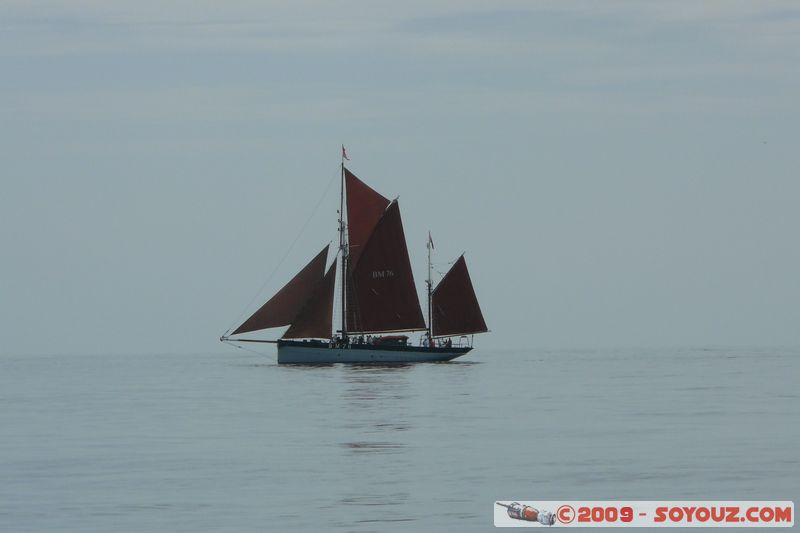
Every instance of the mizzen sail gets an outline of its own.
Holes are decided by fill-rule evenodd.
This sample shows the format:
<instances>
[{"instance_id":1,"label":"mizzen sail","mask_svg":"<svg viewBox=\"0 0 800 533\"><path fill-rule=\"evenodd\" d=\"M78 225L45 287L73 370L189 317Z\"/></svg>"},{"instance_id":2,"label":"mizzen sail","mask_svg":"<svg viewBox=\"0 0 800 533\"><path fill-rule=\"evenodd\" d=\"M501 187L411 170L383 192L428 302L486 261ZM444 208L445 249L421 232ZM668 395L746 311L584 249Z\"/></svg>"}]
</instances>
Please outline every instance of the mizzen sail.
<instances>
[{"instance_id":1,"label":"mizzen sail","mask_svg":"<svg viewBox=\"0 0 800 533\"><path fill-rule=\"evenodd\" d=\"M478 303L463 254L453 265L434 290L432 294L432 332L434 336L464 335L487 332L488 330Z\"/></svg>"},{"instance_id":2,"label":"mizzen sail","mask_svg":"<svg viewBox=\"0 0 800 533\"><path fill-rule=\"evenodd\" d=\"M237 334L250 332L264 329L289 325L295 320L311 298L323 278L328 250L328 245L314 258L277 293L232 333Z\"/></svg>"}]
</instances>

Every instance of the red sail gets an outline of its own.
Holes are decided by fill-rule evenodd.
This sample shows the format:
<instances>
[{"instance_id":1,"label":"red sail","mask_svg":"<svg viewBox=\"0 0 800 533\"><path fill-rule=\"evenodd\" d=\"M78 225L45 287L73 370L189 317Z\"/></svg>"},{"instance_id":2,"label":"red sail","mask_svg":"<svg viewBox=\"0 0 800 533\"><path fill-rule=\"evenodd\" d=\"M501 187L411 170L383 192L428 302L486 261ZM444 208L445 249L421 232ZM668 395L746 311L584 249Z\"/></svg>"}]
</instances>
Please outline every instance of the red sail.
<instances>
[{"instance_id":1,"label":"red sail","mask_svg":"<svg viewBox=\"0 0 800 533\"><path fill-rule=\"evenodd\" d=\"M328 272L317 286L307 303L293 321L282 338L321 338L330 339L332 335L332 317L334 290L336 275L336 261L329 268Z\"/></svg>"},{"instance_id":2,"label":"red sail","mask_svg":"<svg viewBox=\"0 0 800 533\"><path fill-rule=\"evenodd\" d=\"M276 294L231 334L239 334L264 329L288 325L295 319L311 297L315 289L323 277L328 250L328 245Z\"/></svg>"},{"instance_id":3,"label":"red sail","mask_svg":"<svg viewBox=\"0 0 800 533\"><path fill-rule=\"evenodd\" d=\"M399 209L398 201L393 201L375 226L358 259L353 265L348 283L351 290L348 296L348 318L347 331L352 332L376 332L426 329L414 282Z\"/></svg>"},{"instance_id":4,"label":"red sail","mask_svg":"<svg viewBox=\"0 0 800 533\"><path fill-rule=\"evenodd\" d=\"M344 170L347 195L347 207L350 265L355 266L375 226L380 219L390 202L384 197L368 186L353 174L345 168Z\"/></svg>"},{"instance_id":5,"label":"red sail","mask_svg":"<svg viewBox=\"0 0 800 533\"><path fill-rule=\"evenodd\" d=\"M478 303L465 261L462 255L444 277L432 293L432 330L434 336L464 335L489 331L488 330Z\"/></svg>"}]
</instances>

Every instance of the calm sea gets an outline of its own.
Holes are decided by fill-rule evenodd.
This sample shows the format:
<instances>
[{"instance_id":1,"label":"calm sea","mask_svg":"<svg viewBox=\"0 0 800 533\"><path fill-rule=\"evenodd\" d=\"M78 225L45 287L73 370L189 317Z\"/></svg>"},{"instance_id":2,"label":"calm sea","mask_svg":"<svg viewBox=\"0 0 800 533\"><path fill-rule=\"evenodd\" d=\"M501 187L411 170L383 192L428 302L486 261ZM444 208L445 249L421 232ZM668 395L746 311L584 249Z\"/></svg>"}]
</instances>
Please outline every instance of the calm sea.
<instances>
[{"instance_id":1,"label":"calm sea","mask_svg":"<svg viewBox=\"0 0 800 533\"><path fill-rule=\"evenodd\" d=\"M800 499L800 349L718 349L557 351L495 351L480 349L453 363L387 367L344 366L294 367L276 366L274 353L260 356L233 348L206 355L60 356L0 356L0 531L492 531L494 500L715 499Z\"/></svg>"}]
</instances>

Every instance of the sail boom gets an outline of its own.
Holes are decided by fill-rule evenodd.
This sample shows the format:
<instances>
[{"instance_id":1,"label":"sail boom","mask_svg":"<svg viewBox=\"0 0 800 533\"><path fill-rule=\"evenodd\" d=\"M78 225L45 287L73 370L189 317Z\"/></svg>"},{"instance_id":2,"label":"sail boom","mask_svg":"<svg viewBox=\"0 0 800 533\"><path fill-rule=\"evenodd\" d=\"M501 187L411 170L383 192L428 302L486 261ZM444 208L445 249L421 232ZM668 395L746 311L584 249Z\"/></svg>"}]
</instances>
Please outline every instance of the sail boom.
<instances>
[{"instance_id":1,"label":"sail boom","mask_svg":"<svg viewBox=\"0 0 800 533\"><path fill-rule=\"evenodd\" d=\"M238 343L265 343L276 344L280 341L276 340L271 340L249 339L231 339L226 337L221 339L223 342Z\"/></svg>"},{"instance_id":2,"label":"sail boom","mask_svg":"<svg viewBox=\"0 0 800 533\"><path fill-rule=\"evenodd\" d=\"M461 336L467 336L477 334L490 332L491 330L486 329L481 331L474 331L454 332L446 334L434 335L431 337L436 339L443 338Z\"/></svg>"},{"instance_id":3,"label":"sail boom","mask_svg":"<svg viewBox=\"0 0 800 533\"><path fill-rule=\"evenodd\" d=\"M397 329L375 330L354 331L350 331L347 333L356 334L365 334L388 333L401 333L410 332L425 331L428 329L423 327L421 328Z\"/></svg>"}]
</instances>

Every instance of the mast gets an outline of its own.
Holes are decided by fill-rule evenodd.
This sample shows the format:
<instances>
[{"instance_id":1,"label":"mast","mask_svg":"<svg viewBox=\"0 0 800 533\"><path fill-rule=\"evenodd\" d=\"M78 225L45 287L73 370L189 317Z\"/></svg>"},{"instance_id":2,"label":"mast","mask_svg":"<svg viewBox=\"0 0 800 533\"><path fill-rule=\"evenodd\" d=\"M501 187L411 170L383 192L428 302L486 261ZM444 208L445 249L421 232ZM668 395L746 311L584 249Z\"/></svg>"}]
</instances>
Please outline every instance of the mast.
<instances>
[{"instance_id":1,"label":"mast","mask_svg":"<svg viewBox=\"0 0 800 533\"><path fill-rule=\"evenodd\" d=\"M429 239L427 243L428 259L427 295L428 333L428 339L432 341L432 331L433 327L432 322L432 265L431 260L432 238L429 230Z\"/></svg>"},{"instance_id":2,"label":"mast","mask_svg":"<svg viewBox=\"0 0 800 533\"><path fill-rule=\"evenodd\" d=\"M347 267L347 247L345 239L344 214L344 201L345 173L344 160L345 156L344 147L342 147L341 174L340 204L339 217L340 248L341 268L341 335L343 340L347 338L346 331L346 289Z\"/></svg>"}]
</instances>

